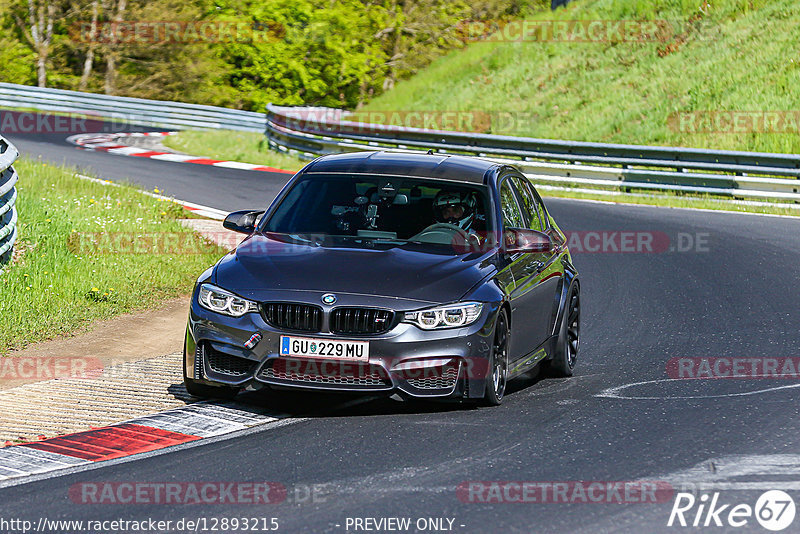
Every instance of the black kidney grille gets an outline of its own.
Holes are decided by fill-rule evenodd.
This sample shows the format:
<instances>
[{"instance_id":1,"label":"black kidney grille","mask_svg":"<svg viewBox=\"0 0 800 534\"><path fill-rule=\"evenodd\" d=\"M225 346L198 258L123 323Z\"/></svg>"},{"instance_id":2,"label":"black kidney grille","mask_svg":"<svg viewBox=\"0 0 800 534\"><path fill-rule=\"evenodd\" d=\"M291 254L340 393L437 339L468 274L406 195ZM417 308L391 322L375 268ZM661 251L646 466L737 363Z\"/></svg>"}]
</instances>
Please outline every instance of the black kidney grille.
<instances>
[{"instance_id":1,"label":"black kidney grille","mask_svg":"<svg viewBox=\"0 0 800 534\"><path fill-rule=\"evenodd\" d=\"M341 334L378 334L386 332L391 329L394 316L392 311L379 309L365 308L346 307L336 309L332 312L330 320L331 332Z\"/></svg>"},{"instance_id":2,"label":"black kidney grille","mask_svg":"<svg viewBox=\"0 0 800 534\"><path fill-rule=\"evenodd\" d=\"M317 332L321 330L322 322L322 309L316 306L297 303L265 303L262 307L262 311L265 321L274 327L292 330L310 332Z\"/></svg>"}]
</instances>

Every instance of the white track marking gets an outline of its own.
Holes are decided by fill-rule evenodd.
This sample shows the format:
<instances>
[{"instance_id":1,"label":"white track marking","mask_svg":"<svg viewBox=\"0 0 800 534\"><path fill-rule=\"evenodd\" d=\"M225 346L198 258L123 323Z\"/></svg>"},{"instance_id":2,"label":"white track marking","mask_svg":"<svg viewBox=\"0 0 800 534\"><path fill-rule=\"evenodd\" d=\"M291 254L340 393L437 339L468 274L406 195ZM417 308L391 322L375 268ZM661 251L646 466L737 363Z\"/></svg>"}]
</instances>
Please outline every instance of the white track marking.
<instances>
[{"instance_id":1,"label":"white track marking","mask_svg":"<svg viewBox=\"0 0 800 534\"><path fill-rule=\"evenodd\" d=\"M679 490L705 491L710 490L769 490L773 489L792 490L800 490L800 455L792 454L753 454L751 455L727 455L716 458L711 458L688 468L657 477ZM794 480L786 478L795 476Z\"/></svg>"},{"instance_id":2,"label":"white track marking","mask_svg":"<svg viewBox=\"0 0 800 534\"><path fill-rule=\"evenodd\" d=\"M177 413L164 412L136 419L134 424L185 434L198 436L204 438L223 434L245 428L245 426L236 424L232 424L222 421L211 421L199 422L197 418L193 418L186 420L182 415Z\"/></svg>"},{"instance_id":3,"label":"white track marking","mask_svg":"<svg viewBox=\"0 0 800 534\"><path fill-rule=\"evenodd\" d=\"M60 470L78 465L82 465L90 461L30 448L17 446L0 449L0 481L13 478L24 477L28 475Z\"/></svg>"},{"instance_id":4,"label":"white track marking","mask_svg":"<svg viewBox=\"0 0 800 534\"><path fill-rule=\"evenodd\" d=\"M670 382L686 382L688 379L676 379L670 378L630 383L610 388L605 389L599 393L594 395L595 397L619 399L630 400L649 400L692 399L706 399L717 398L749 396L782 390L796 388L800 387L800 383L761 389L752 391L722 394L698 395L685 396L673 395L649 396L626 396L621 393L626 389L637 386ZM695 380L707 380L711 381L716 379L692 379Z\"/></svg>"},{"instance_id":5,"label":"white track marking","mask_svg":"<svg viewBox=\"0 0 800 534\"><path fill-rule=\"evenodd\" d=\"M258 165L254 164L231 161L220 161L222 162L213 163L212 166L218 167L238 169L245 170L250 170L254 169L258 167L262 167L265 165Z\"/></svg>"},{"instance_id":6,"label":"white track marking","mask_svg":"<svg viewBox=\"0 0 800 534\"><path fill-rule=\"evenodd\" d=\"M140 138L145 136L164 137L178 132L134 132L130 133L98 134L83 134L70 136L65 140L87 150L95 150L104 151L114 155L135 156L139 155L146 158L175 162L187 162L204 164L218 167L252 171L264 171L267 165L230 161L218 161L208 157L183 154L172 153L165 147L144 148L136 146L127 146L124 139L133 137ZM291 171L285 170L285 174L295 174ZM191 161L193 160L212 160L210 161ZM275 169L276 173L283 170ZM155 154L147 155L154 152Z\"/></svg>"},{"instance_id":7,"label":"white track marking","mask_svg":"<svg viewBox=\"0 0 800 534\"><path fill-rule=\"evenodd\" d=\"M210 402L200 402L195 404L121 422L111 426L130 424L181 433L202 438L197 441L231 434L277 421L277 417L255 413L247 409L237 409L226 405L217 411ZM0 449L0 481L19 478L27 480L30 475L54 471L62 471L67 468L88 463L104 464L109 461L96 462L23 446L7 447ZM86 444L91 445L91 439Z\"/></svg>"},{"instance_id":8,"label":"white track marking","mask_svg":"<svg viewBox=\"0 0 800 534\"><path fill-rule=\"evenodd\" d=\"M0 471L0 488L53 478L155 456L202 445L249 435L264 430L269 430L311 419L307 418L296 418L283 414L278 417L273 414L257 413L266 410L257 407L241 408L232 402L222 403L204 401L116 424L135 424L198 436L203 438L155 450L112 459L95 462L25 447L8 447L0 450L0 469L4 466L3 458L22 456L24 465L34 464L32 468L13 468L7 475ZM334 410L342 410L372 401L377 397L366 395L334 406Z\"/></svg>"},{"instance_id":9,"label":"white track marking","mask_svg":"<svg viewBox=\"0 0 800 534\"><path fill-rule=\"evenodd\" d=\"M95 148L120 147L119 143L107 141L97 142L89 143L85 145L80 145L86 148L94 149Z\"/></svg>"},{"instance_id":10,"label":"white track marking","mask_svg":"<svg viewBox=\"0 0 800 534\"><path fill-rule=\"evenodd\" d=\"M277 420L277 417L229 408L225 410L214 410L214 404L204 403L198 403L131 420L129 423L185 433L202 437L209 437L219 435L270 422ZM185 430L175 430L181 427Z\"/></svg>"},{"instance_id":11,"label":"white track marking","mask_svg":"<svg viewBox=\"0 0 800 534\"><path fill-rule=\"evenodd\" d=\"M120 148L113 148L106 151L111 154L124 155L132 155L144 153L153 151L140 148L132 147L122 147Z\"/></svg>"},{"instance_id":12,"label":"white track marking","mask_svg":"<svg viewBox=\"0 0 800 534\"><path fill-rule=\"evenodd\" d=\"M97 462L90 462L61 469L30 475L23 478L15 478L7 480L0 479L0 488L20 485L42 480L52 479L68 475L112 466L162 455L221 441L242 437L256 433L310 420L309 418L296 418L294 419L281 419L273 422L251 427L228 434L201 439L138 454Z\"/></svg>"},{"instance_id":13,"label":"white track marking","mask_svg":"<svg viewBox=\"0 0 800 534\"><path fill-rule=\"evenodd\" d=\"M182 154L158 154L150 157L150 159L154 159L166 161L183 162L194 159L201 159L197 156L188 155Z\"/></svg>"}]
</instances>

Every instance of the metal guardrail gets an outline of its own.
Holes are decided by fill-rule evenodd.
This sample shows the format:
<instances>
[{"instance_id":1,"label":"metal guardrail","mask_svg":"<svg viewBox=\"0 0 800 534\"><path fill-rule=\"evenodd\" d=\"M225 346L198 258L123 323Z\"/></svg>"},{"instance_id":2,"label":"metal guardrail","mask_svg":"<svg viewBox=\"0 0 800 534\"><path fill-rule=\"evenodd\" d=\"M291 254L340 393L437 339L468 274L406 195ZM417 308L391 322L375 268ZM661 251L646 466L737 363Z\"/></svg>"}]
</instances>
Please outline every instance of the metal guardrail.
<instances>
[{"instance_id":1,"label":"metal guardrail","mask_svg":"<svg viewBox=\"0 0 800 534\"><path fill-rule=\"evenodd\" d=\"M18 176L12 165L19 155L17 149L0 135L0 266L6 263L11 257L17 236L17 214L16 205L17 193L15 185L18 180Z\"/></svg>"},{"instance_id":2,"label":"metal guardrail","mask_svg":"<svg viewBox=\"0 0 800 534\"><path fill-rule=\"evenodd\" d=\"M176 102L160 101L0 83L0 107L78 113L127 124L140 124L174 129L203 128L265 132L271 147L296 152L308 157L337 152L383 149L467 154L513 164L538 183L560 185L579 185L626 192L635 189L713 194L738 198L752 198L800 202L800 155L745 152L578 142L420 129L347 121L347 111L325 108L267 106L267 114Z\"/></svg>"},{"instance_id":3,"label":"metal guardrail","mask_svg":"<svg viewBox=\"0 0 800 534\"><path fill-rule=\"evenodd\" d=\"M264 132L264 114L218 107L175 102L115 96L4 83L0 83L0 107L84 114L110 120L121 128L127 125L137 124L175 129L200 128L223 129L259 132Z\"/></svg>"},{"instance_id":4,"label":"metal guardrail","mask_svg":"<svg viewBox=\"0 0 800 534\"><path fill-rule=\"evenodd\" d=\"M440 153L467 154L515 165L536 182L560 185L585 185L598 188L625 191L637 189L713 194L741 198L800 201L800 155L746 152L579 142L432 130L348 121L346 111L327 108L287 107L268 105L266 133L270 145L276 149L294 151L306 156L351 151L385 149L423 151L431 149Z\"/></svg>"}]
</instances>

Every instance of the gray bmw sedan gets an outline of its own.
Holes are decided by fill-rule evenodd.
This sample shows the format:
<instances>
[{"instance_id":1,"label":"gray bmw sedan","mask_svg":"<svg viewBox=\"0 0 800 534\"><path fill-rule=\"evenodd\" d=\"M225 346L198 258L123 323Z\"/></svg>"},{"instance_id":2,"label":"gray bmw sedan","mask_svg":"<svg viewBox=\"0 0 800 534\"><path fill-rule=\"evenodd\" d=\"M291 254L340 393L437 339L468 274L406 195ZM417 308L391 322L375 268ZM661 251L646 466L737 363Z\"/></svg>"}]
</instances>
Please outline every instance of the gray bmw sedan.
<instances>
[{"instance_id":1,"label":"gray bmw sedan","mask_svg":"<svg viewBox=\"0 0 800 534\"><path fill-rule=\"evenodd\" d=\"M515 168L475 158L442 155L383 152L362 152L324 156L311 162L289 181L268 209L233 212L225 219L224 227L249 235L240 245L201 275L193 292L184 349L184 378L187 390L198 397L230 398L243 389L280 388L395 393L409 397L476 399L491 405L501 404L508 380L543 365L556 375L571 376L577 357L580 333L580 284L564 237L532 184Z\"/></svg>"}]
</instances>

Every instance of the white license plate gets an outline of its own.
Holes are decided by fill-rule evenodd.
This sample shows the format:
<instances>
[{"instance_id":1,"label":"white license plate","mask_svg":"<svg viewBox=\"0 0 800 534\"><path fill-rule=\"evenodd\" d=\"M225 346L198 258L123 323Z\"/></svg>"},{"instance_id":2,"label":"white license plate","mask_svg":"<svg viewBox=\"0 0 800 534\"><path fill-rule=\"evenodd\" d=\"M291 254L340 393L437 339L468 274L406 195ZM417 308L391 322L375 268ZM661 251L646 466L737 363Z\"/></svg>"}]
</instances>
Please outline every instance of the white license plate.
<instances>
[{"instance_id":1,"label":"white license plate","mask_svg":"<svg viewBox=\"0 0 800 534\"><path fill-rule=\"evenodd\" d=\"M369 342L361 341L345 341L287 336L281 336L280 355L285 356L331 359L354 361L369 361Z\"/></svg>"}]
</instances>

